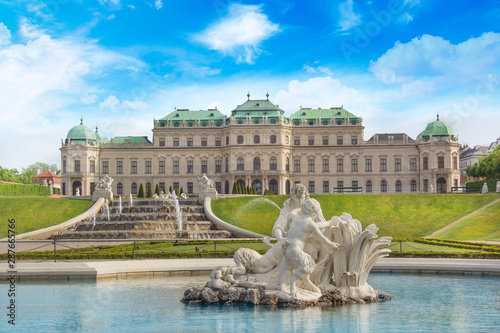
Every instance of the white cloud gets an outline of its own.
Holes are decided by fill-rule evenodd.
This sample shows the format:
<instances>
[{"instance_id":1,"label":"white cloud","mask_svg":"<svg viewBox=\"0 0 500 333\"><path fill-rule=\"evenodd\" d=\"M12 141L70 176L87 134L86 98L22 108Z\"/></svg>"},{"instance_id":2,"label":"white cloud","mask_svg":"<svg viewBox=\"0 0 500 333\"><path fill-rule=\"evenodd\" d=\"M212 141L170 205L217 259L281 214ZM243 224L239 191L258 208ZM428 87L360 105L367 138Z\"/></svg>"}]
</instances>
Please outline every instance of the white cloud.
<instances>
[{"instance_id":1,"label":"white cloud","mask_svg":"<svg viewBox=\"0 0 500 333\"><path fill-rule=\"evenodd\" d=\"M422 80L426 82L437 82L447 85L451 83L477 81L479 77L487 75L498 70L500 63L500 33L488 32L477 38L472 38L459 44L453 44L443 38L427 35L415 38L406 44L398 42L389 50L377 60L370 63L369 69L378 79L387 84L402 84L418 80Z\"/></svg>"},{"instance_id":2,"label":"white cloud","mask_svg":"<svg viewBox=\"0 0 500 333\"><path fill-rule=\"evenodd\" d=\"M141 101L124 101L120 103L120 101L116 96L112 95L109 95L104 101L99 104L99 108L102 109L108 109L112 111L115 111L119 109L142 110L146 109L148 105L145 102Z\"/></svg>"},{"instance_id":3,"label":"white cloud","mask_svg":"<svg viewBox=\"0 0 500 333\"><path fill-rule=\"evenodd\" d=\"M312 66L307 63L303 67L307 72L311 74L315 74L322 73L327 75L330 76L334 75L333 70L332 72L329 68L322 66L315 66L317 67Z\"/></svg>"},{"instance_id":4,"label":"white cloud","mask_svg":"<svg viewBox=\"0 0 500 333\"><path fill-rule=\"evenodd\" d=\"M162 8L163 7L163 3L162 0L155 0L154 4L156 9L158 9L158 10Z\"/></svg>"},{"instance_id":5,"label":"white cloud","mask_svg":"<svg viewBox=\"0 0 500 333\"><path fill-rule=\"evenodd\" d=\"M413 21L413 16L406 12L407 13L402 14L399 19L400 22L404 24L408 24L409 22Z\"/></svg>"},{"instance_id":6,"label":"white cloud","mask_svg":"<svg viewBox=\"0 0 500 333\"><path fill-rule=\"evenodd\" d=\"M135 10L136 7L134 5L128 4L127 7L132 8L130 9Z\"/></svg>"},{"instance_id":7,"label":"white cloud","mask_svg":"<svg viewBox=\"0 0 500 333\"><path fill-rule=\"evenodd\" d=\"M205 45L210 49L219 51L236 59L237 63L245 62L249 64L254 63L255 59L262 51L260 47L261 43L276 33L280 31L279 25L272 23L262 11L261 6L235 4L231 4L226 15L219 21L209 26L203 31L193 36L194 40Z\"/></svg>"},{"instance_id":8,"label":"white cloud","mask_svg":"<svg viewBox=\"0 0 500 333\"><path fill-rule=\"evenodd\" d=\"M293 80L289 82L287 90L280 90L275 97L275 101L279 104L282 109L292 112L299 110L299 106L315 108L319 107L326 108L344 105L346 102L355 103L354 101L361 103L363 99L362 95L355 89L343 86L339 80L328 77L318 77L302 82L297 80Z\"/></svg>"},{"instance_id":9,"label":"white cloud","mask_svg":"<svg viewBox=\"0 0 500 333\"><path fill-rule=\"evenodd\" d=\"M96 103L98 100L98 96L93 94L86 94L80 98L81 102L86 105L90 105Z\"/></svg>"},{"instance_id":10,"label":"white cloud","mask_svg":"<svg viewBox=\"0 0 500 333\"><path fill-rule=\"evenodd\" d=\"M22 17L20 21L19 34L26 39L31 40L36 39L45 35L45 31L35 24L31 22L26 18Z\"/></svg>"},{"instance_id":11,"label":"white cloud","mask_svg":"<svg viewBox=\"0 0 500 333\"><path fill-rule=\"evenodd\" d=\"M113 14L109 15L106 19L107 20L112 20L116 18L115 14Z\"/></svg>"},{"instance_id":12,"label":"white cloud","mask_svg":"<svg viewBox=\"0 0 500 333\"><path fill-rule=\"evenodd\" d=\"M361 15L355 12L354 8L354 4L353 0L347 0L339 5L338 10L339 8L340 16L338 24L341 31L345 31L349 30L354 27L361 24Z\"/></svg>"},{"instance_id":13,"label":"white cloud","mask_svg":"<svg viewBox=\"0 0 500 333\"><path fill-rule=\"evenodd\" d=\"M7 45L11 43L11 33L9 29L2 23L0 23L0 47L3 45Z\"/></svg>"}]
</instances>

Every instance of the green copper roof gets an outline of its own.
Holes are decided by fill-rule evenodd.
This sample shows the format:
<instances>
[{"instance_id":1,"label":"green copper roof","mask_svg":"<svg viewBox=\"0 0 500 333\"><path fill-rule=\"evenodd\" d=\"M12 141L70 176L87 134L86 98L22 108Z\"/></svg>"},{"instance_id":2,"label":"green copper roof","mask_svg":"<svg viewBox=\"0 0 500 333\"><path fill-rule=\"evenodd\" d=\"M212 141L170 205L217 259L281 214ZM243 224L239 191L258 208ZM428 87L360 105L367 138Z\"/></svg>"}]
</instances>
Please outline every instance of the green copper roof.
<instances>
[{"instance_id":1,"label":"green copper roof","mask_svg":"<svg viewBox=\"0 0 500 333\"><path fill-rule=\"evenodd\" d=\"M82 118L80 125L78 125L72 128L68 133L66 138L71 140L72 141L77 141L96 140L96 138L95 134L92 130L87 127L83 125L83 120Z\"/></svg>"},{"instance_id":2,"label":"green copper roof","mask_svg":"<svg viewBox=\"0 0 500 333\"><path fill-rule=\"evenodd\" d=\"M420 133L417 137L417 139L420 139L424 141L428 141L430 138L430 136L438 138L453 137L453 131L451 127L447 124L439 120L439 115L437 115L437 117L436 121L429 123L424 131Z\"/></svg>"},{"instance_id":3,"label":"green copper roof","mask_svg":"<svg viewBox=\"0 0 500 333\"><path fill-rule=\"evenodd\" d=\"M238 105L238 107L232 111L232 114L251 111L253 116L254 112L261 112L263 113L267 111L268 112L274 111L279 113L283 113L285 112L281 109L276 105L275 105L267 99L265 100L252 100L248 99L246 102L241 105Z\"/></svg>"},{"instance_id":4,"label":"green copper roof","mask_svg":"<svg viewBox=\"0 0 500 333\"><path fill-rule=\"evenodd\" d=\"M123 137L116 137L111 139L109 143L122 144L138 144L151 143L147 137L145 136L125 136Z\"/></svg>"},{"instance_id":5,"label":"green copper roof","mask_svg":"<svg viewBox=\"0 0 500 333\"><path fill-rule=\"evenodd\" d=\"M176 120L194 120L198 119L202 120L219 119L224 119L227 117L220 112L220 111L216 109L212 110L197 110L199 111L179 109L168 114L164 117L159 120L169 120L167 119Z\"/></svg>"},{"instance_id":6,"label":"green copper roof","mask_svg":"<svg viewBox=\"0 0 500 333\"><path fill-rule=\"evenodd\" d=\"M335 118L358 118L358 117L342 108L320 109L315 109L301 108L300 110L292 114L291 117L296 118L323 118L321 119L328 118L328 119Z\"/></svg>"}]
</instances>

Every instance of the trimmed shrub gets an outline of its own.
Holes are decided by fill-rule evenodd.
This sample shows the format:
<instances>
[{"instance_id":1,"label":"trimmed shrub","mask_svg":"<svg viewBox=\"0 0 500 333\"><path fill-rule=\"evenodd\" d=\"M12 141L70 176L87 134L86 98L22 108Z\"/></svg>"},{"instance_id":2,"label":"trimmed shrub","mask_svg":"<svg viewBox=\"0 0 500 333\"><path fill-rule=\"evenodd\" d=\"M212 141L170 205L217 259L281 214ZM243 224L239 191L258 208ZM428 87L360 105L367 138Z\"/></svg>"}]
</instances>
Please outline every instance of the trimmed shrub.
<instances>
[{"instance_id":1,"label":"trimmed shrub","mask_svg":"<svg viewBox=\"0 0 500 333\"><path fill-rule=\"evenodd\" d=\"M159 184L156 184L155 191L155 195L156 193L159 197L160 194L160 191Z\"/></svg>"},{"instance_id":2,"label":"trimmed shrub","mask_svg":"<svg viewBox=\"0 0 500 333\"><path fill-rule=\"evenodd\" d=\"M144 188L142 183L141 182L138 193L138 198L145 198Z\"/></svg>"},{"instance_id":3,"label":"trimmed shrub","mask_svg":"<svg viewBox=\"0 0 500 333\"><path fill-rule=\"evenodd\" d=\"M153 197L153 193L152 186L150 186L148 187L147 196L148 198L152 198Z\"/></svg>"},{"instance_id":4,"label":"trimmed shrub","mask_svg":"<svg viewBox=\"0 0 500 333\"><path fill-rule=\"evenodd\" d=\"M477 181L466 182L466 187L481 187L485 184L483 183L486 182L488 187L489 192L496 192L496 184L498 180L481 180Z\"/></svg>"},{"instance_id":5,"label":"trimmed shrub","mask_svg":"<svg viewBox=\"0 0 500 333\"><path fill-rule=\"evenodd\" d=\"M0 184L0 195L3 196L50 196L50 188L46 186L35 185L27 184Z\"/></svg>"}]
</instances>

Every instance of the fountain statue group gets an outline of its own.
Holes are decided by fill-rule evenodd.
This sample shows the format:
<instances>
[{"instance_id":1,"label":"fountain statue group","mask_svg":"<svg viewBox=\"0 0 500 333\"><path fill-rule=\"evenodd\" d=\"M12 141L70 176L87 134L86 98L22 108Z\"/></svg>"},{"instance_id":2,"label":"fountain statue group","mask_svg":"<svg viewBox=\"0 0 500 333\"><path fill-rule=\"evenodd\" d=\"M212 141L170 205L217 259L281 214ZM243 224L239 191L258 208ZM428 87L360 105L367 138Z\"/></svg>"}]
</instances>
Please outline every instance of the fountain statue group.
<instances>
[{"instance_id":1,"label":"fountain statue group","mask_svg":"<svg viewBox=\"0 0 500 333\"><path fill-rule=\"evenodd\" d=\"M214 298L203 296L203 293L223 297L232 291L237 294L247 293L251 290L260 295L260 300L274 298L277 302L310 301L318 301L327 294L336 293L347 299L354 300L369 299L373 301L391 297L384 293L374 290L367 282L368 275L376 261L381 257L389 254L391 250L384 248L390 245L391 237L377 237L378 228L372 223L363 231L360 222L347 213L325 220L319 202L310 197L304 185L296 184L291 188L291 197L286 200L278 218L275 223L272 232L277 241L273 246L269 237L264 237L263 241L270 249L262 255L252 249L240 248L234 254L234 266L219 267L211 273L210 280L202 291L193 288L185 292L184 303L203 301Z\"/></svg>"}]
</instances>

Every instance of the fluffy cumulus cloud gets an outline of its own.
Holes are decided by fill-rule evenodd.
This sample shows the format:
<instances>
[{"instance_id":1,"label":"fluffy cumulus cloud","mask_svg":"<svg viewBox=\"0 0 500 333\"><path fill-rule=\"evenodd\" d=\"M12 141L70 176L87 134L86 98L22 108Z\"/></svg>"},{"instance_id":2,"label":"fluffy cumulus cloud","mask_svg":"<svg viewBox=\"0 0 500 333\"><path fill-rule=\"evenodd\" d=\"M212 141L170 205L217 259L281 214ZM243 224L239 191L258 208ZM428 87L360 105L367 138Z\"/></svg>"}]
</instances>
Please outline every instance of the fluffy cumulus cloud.
<instances>
[{"instance_id":1,"label":"fluffy cumulus cloud","mask_svg":"<svg viewBox=\"0 0 500 333\"><path fill-rule=\"evenodd\" d=\"M95 103L102 91L96 81L100 81L113 71L125 71L130 67L140 67L144 65L139 60L101 48L94 40L72 38L67 36L54 38L28 21L23 19L20 23L18 34L26 41L0 45L0 99L2 103L0 110L0 133L0 146L4 147L1 152L7 163L17 163L15 167L25 166L37 160L45 160L58 154L57 142L51 142L31 155L20 156L19 151L30 151L30 146L34 140L44 141L43 137L53 136L61 128L67 129L74 125L74 119L69 119L67 110L83 107ZM121 104L127 108L136 110L145 108L143 104L136 102ZM2 24L0 28L0 36L7 36L8 27ZM16 137L15 145L12 144L12 137ZM58 161L52 158L51 163Z\"/></svg>"},{"instance_id":2,"label":"fluffy cumulus cloud","mask_svg":"<svg viewBox=\"0 0 500 333\"><path fill-rule=\"evenodd\" d=\"M231 4L228 8L228 12L223 18L207 27L205 30L193 36L194 40L206 46L210 49L215 50L235 58L237 63L247 63L252 64L258 55L262 52L261 47L262 42L269 38L273 35L280 31L279 25L271 22L267 16L262 11L261 6L235 4Z\"/></svg>"},{"instance_id":3,"label":"fluffy cumulus cloud","mask_svg":"<svg viewBox=\"0 0 500 333\"><path fill-rule=\"evenodd\" d=\"M361 15L354 10L354 4L353 0L347 0L339 5L338 9L340 15L338 24L341 31L347 31L356 26L361 24Z\"/></svg>"},{"instance_id":4,"label":"fluffy cumulus cloud","mask_svg":"<svg viewBox=\"0 0 500 333\"><path fill-rule=\"evenodd\" d=\"M11 40L11 33L9 29L2 23L0 23L0 47L4 45L6 45L10 44Z\"/></svg>"},{"instance_id":5,"label":"fluffy cumulus cloud","mask_svg":"<svg viewBox=\"0 0 500 333\"><path fill-rule=\"evenodd\" d=\"M387 84L407 84L411 82L420 80L428 82L446 82L455 84L459 82L477 81L481 77L498 70L500 62L500 33L488 32L476 38L472 38L459 44L454 44L440 37L425 35L415 38L407 43L397 42L394 46L378 59L370 63L369 69L378 79Z\"/></svg>"},{"instance_id":6,"label":"fluffy cumulus cloud","mask_svg":"<svg viewBox=\"0 0 500 333\"><path fill-rule=\"evenodd\" d=\"M154 4L155 8L159 10L160 9L163 7L163 3L162 0L155 0Z\"/></svg>"},{"instance_id":7,"label":"fluffy cumulus cloud","mask_svg":"<svg viewBox=\"0 0 500 333\"><path fill-rule=\"evenodd\" d=\"M280 90L275 97L275 101L279 104L281 108L290 113L297 111L301 106L315 108L319 107L326 108L343 105L347 101L351 102L356 101L361 103L365 98L355 89L344 86L341 82L328 76L329 77L316 77L303 82L297 80L293 80L289 82L287 90Z\"/></svg>"}]
</instances>

